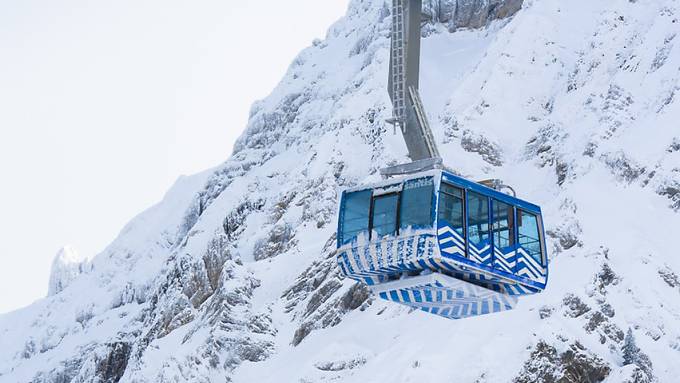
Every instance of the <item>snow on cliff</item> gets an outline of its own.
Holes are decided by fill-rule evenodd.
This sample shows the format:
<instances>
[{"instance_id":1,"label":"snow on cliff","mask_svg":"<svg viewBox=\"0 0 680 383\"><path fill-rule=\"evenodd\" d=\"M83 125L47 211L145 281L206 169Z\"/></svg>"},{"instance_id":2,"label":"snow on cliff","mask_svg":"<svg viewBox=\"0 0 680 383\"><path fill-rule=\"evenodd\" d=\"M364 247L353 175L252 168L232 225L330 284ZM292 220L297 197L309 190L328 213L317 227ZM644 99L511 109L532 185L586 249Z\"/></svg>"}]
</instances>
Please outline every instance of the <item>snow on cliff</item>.
<instances>
[{"instance_id":1,"label":"snow on cliff","mask_svg":"<svg viewBox=\"0 0 680 383\"><path fill-rule=\"evenodd\" d=\"M523 197L542 205L550 238L551 277L546 293L523 299L514 311L459 321L447 320L376 299L364 287L340 277L333 255L338 190L378 179L379 168L407 160L405 146L384 122L391 112L386 90L389 39L389 4L382 0L352 0L346 16L329 29L327 38L302 51L269 97L254 104L247 130L236 144L233 156L214 170L179 180L162 202L135 218L112 244L92 261L91 271L77 276L60 292L19 311L0 316L0 382L414 382L674 382L680 371L680 256L674 242L680 226L680 51L677 47L680 6L675 0L525 0L520 11L516 1L424 2L431 21L424 29L421 91L445 162L472 179L501 177Z\"/></svg>"},{"instance_id":2,"label":"snow on cliff","mask_svg":"<svg viewBox=\"0 0 680 383\"><path fill-rule=\"evenodd\" d=\"M64 246L57 254L54 259L52 264L48 289L48 297L57 294L63 290L75 279L81 274L87 271L87 260L82 258L74 248L70 246Z\"/></svg>"}]
</instances>

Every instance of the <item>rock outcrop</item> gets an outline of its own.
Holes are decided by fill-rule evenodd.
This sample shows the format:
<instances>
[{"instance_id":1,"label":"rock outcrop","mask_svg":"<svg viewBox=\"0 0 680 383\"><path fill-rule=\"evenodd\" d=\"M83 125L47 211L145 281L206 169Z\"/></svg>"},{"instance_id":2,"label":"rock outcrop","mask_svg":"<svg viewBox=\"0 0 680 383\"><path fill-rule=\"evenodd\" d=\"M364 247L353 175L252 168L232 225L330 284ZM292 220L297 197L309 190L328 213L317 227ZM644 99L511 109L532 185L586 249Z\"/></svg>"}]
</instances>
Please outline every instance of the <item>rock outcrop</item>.
<instances>
[{"instance_id":1,"label":"rock outcrop","mask_svg":"<svg viewBox=\"0 0 680 383\"><path fill-rule=\"evenodd\" d=\"M513 15L521 9L524 0L425 0L423 6L425 16L435 22L440 22L445 24L451 32L461 28L479 28L484 27L495 20L507 18Z\"/></svg>"},{"instance_id":2,"label":"rock outcrop","mask_svg":"<svg viewBox=\"0 0 680 383\"><path fill-rule=\"evenodd\" d=\"M70 246L64 246L56 255L52 264L48 290L48 297L59 293L63 290L76 278L90 269L90 266L87 260L82 258L74 248Z\"/></svg>"}]
</instances>

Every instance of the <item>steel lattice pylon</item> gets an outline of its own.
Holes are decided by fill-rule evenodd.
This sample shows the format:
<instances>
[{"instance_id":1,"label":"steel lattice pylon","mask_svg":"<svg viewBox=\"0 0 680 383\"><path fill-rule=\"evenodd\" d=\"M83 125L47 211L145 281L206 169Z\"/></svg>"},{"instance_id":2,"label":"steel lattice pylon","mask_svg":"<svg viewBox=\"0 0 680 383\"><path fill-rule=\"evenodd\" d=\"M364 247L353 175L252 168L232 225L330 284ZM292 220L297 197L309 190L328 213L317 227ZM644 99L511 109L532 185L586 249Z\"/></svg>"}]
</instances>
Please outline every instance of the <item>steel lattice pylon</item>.
<instances>
[{"instance_id":1,"label":"steel lattice pylon","mask_svg":"<svg viewBox=\"0 0 680 383\"><path fill-rule=\"evenodd\" d=\"M422 0L393 0L392 7L391 45L390 60L389 91L393 106L392 117L389 122L399 127L406 143L411 161L418 161L440 158L418 90L419 81L421 16Z\"/></svg>"}]
</instances>

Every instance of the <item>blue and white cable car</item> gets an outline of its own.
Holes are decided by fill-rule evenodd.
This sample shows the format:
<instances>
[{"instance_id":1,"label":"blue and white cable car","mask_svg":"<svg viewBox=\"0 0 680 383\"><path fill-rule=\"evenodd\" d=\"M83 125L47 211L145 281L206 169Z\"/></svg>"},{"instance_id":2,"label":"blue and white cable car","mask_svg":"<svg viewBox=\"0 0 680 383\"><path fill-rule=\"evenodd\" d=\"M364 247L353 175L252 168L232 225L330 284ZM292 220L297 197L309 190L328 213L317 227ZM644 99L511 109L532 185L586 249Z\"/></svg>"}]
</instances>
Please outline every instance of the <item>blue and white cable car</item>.
<instances>
[{"instance_id":1,"label":"blue and white cable car","mask_svg":"<svg viewBox=\"0 0 680 383\"><path fill-rule=\"evenodd\" d=\"M393 179L377 184L349 189L343 192L340 206L337 242L338 265L346 276L366 284L381 298L403 304L449 318L456 319L508 310L514 307L519 296L538 293L545 289L548 275L546 250L541 212L539 207L480 184L469 181L444 170L434 170L398 179Z\"/></svg>"},{"instance_id":2,"label":"blue and white cable car","mask_svg":"<svg viewBox=\"0 0 680 383\"><path fill-rule=\"evenodd\" d=\"M394 116L388 121L401 129L412 162L380 170L388 179L378 184L361 186L342 192L337 232L337 260L341 271L348 277L366 284L380 297L448 318L457 319L508 310L516 306L518 296L540 293L547 287L548 263L541 210L538 206L498 191L499 182L492 182L489 187L458 177L444 167L427 119L418 90L422 0L393 0L389 86Z\"/></svg>"}]
</instances>

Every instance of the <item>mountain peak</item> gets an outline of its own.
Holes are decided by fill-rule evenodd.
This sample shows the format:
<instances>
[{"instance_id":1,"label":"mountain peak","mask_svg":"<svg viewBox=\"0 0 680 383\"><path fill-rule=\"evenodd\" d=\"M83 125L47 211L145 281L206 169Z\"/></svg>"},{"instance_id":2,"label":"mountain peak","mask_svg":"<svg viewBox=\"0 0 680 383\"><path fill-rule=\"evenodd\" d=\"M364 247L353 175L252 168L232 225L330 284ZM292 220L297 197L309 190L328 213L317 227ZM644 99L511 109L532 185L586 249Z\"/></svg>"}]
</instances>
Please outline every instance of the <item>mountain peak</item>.
<instances>
[{"instance_id":1,"label":"mountain peak","mask_svg":"<svg viewBox=\"0 0 680 383\"><path fill-rule=\"evenodd\" d=\"M81 256L75 248L69 245L65 245L56 254L52 264L49 282L48 292L48 296L56 295L65 289L74 279L87 270L88 261L87 258Z\"/></svg>"}]
</instances>

